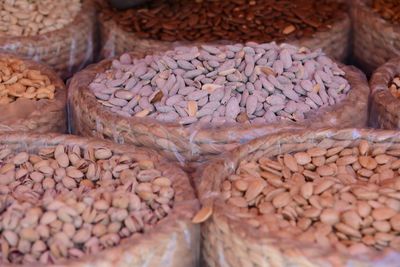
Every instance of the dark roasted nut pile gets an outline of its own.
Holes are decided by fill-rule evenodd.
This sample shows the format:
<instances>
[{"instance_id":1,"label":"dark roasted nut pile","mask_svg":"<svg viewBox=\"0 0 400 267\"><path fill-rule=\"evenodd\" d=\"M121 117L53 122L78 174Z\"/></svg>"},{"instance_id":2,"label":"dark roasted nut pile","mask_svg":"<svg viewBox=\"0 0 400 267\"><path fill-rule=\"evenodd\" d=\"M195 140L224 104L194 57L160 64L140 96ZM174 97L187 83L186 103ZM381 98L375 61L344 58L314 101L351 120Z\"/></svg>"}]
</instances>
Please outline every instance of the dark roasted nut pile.
<instances>
[{"instance_id":1,"label":"dark roasted nut pile","mask_svg":"<svg viewBox=\"0 0 400 267\"><path fill-rule=\"evenodd\" d=\"M127 31L136 33L138 37L167 41L217 41L222 39L237 42L253 41L262 42L276 41L281 42L294 38L311 37L315 32L327 30L339 18L338 14L344 10L345 6L333 0L300 0L294 1L264 0L242 0L226 1L204 0L185 0L171 1L164 0L160 1L150 1L149 5L145 7L123 11L104 10L104 19L113 19Z\"/></svg>"},{"instance_id":2,"label":"dark roasted nut pile","mask_svg":"<svg viewBox=\"0 0 400 267\"><path fill-rule=\"evenodd\" d=\"M301 121L306 118L309 111L334 105L344 99L351 88L341 69L320 50L314 51L285 44L279 45L272 43L260 44L248 42L245 46L240 44L216 47L217 46L204 45L200 47L180 47L162 54L132 60L129 54L122 55L119 60L113 60L111 68L104 73L99 73L90 86L99 102L112 111L124 116L148 117L167 122L178 122L185 125L197 122L221 124L227 122L271 123L282 119L296 121Z\"/></svg>"},{"instance_id":3,"label":"dark roasted nut pile","mask_svg":"<svg viewBox=\"0 0 400 267\"><path fill-rule=\"evenodd\" d=\"M151 228L171 211L175 192L170 181L157 167L157 163L150 160L135 161L130 155L116 153L106 148L91 148L83 149L78 146L67 147L59 145L55 147L45 147L36 152L23 152L15 153L7 148L0 150L0 242L1 246L0 263L27 264L37 262L42 264L57 263L63 260L80 258L86 255L98 253L102 250L119 244L134 234L141 233Z\"/></svg>"},{"instance_id":4,"label":"dark roasted nut pile","mask_svg":"<svg viewBox=\"0 0 400 267\"><path fill-rule=\"evenodd\" d=\"M273 233L291 240L295 239L307 243L314 243L323 248L336 248L341 252L356 255L367 252L373 249L381 250L388 247L400 251L400 150L384 146L374 146L363 140L355 147L338 146L327 149L317 146L301 151L280 155L274 158L262 157L256 161L242 161L235 174L228 177L222 184L222 194L234 215L246 218L251 225L269 233Z\"/></svg>"},{"instance_id":5,"label":"dark roasted nut pile","mask_svg":"<svg viewBox=\"0 0 400 267\"><path fill-rule=\"evenodd\" d=\"M400 1L396 0L374 0L373 3L373 9L381 15L384 19L388 20L393 23L400 23Z\"/></svg>"}]
</instances>

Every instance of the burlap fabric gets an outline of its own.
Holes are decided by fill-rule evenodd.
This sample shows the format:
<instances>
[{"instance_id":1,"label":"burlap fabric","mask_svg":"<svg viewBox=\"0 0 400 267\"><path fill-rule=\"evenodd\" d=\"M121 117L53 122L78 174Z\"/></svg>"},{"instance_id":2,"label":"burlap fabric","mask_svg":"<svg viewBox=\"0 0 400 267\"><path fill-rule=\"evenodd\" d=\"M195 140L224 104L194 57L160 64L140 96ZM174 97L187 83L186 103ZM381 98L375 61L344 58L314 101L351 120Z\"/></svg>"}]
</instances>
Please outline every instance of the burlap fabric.
<instances>
[{"instance_id":1,"label":"burlap fabric","mask_svg":"<svg viewBox=\"0 0 400 267\"><path fill-rule=\"evenodd\" d=\"M353 0L351 11L353 26L353 34L354 38L353 43L353 54L356 64L364 71L368 74L370 74L378 67L394 57L400 56L400 45L399 41L400 37L400 25L394 25L384 19L377 13L372 10L371 5L372 0Z\"/></svg>"}]
</instances>

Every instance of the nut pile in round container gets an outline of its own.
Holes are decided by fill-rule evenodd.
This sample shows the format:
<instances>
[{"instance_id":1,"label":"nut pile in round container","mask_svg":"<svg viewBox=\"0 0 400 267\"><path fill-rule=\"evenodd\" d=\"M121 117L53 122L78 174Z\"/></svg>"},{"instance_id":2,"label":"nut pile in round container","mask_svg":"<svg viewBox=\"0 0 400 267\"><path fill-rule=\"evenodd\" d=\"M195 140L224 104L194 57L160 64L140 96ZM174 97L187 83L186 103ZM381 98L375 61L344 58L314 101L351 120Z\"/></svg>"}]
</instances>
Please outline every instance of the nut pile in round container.
<instances>
[{"instance_id":1,"label":"nut pile in round container","mask_svg":"<svg viewBox=\"0 0 400 267\"><path fill-rule=\"evenodd\" d=\"M150 229L170 212L173 203L174 193L170 179L166 177L158 170L153 161L147 160L136 162L131 156L124 154L117 154L106 148L91 148L83 149L77 146L69 147L59 145L55 147L47 147L31 153L24 152L14 153L8 148L0 150L0 202L1 212L0 216L1 248L0 260L4 263L25 264L36 262L44 263L57 263L63 260L78 258L88 254L95 254L104 249L118 245L130 236Z\"/></svg>"},{"instance_id":2,"label":"nut pile in round container","mask_svg":"<svg viewBox=\"0 0 400 267\"><path fill-rule=\"evenodd\" d=\"M307 112L338 103L346 96L350 89L350 85L344 77L345 73L320 50L313 51L284 44L279 46L274 43L257 44L249 43L244 46L240 44L217 47L206 45L199 47L179 47L159 55L149 55L142 59L133 59L127 54L123 54L119 60L113 60L111 68L104 73L99 73L89 86L99 101L114 112L124 116L148 117L167 122L177 122L187 125L198 121L206 123L245 122L257 123L274 122L281 119L300 121L306 118Z\"/></svg>"},{"instance_id":3,"label":"nut pile in round container","mask_svg":"<svg viewBox=\"0 0 400 267\"><path fill-rule=\"evenodd\" d=\"M235 174L228 177L223 183L221 188L223 197L236 215L245 218L253 226L278 236L311 244L313 243L325 248L333 247L344 253L357 254L375 249L381 250L387 247L400 251L400 150L379 146L371 146L363 139L356 147L337 146L326 150L317 146L307 150L281 155L274 158L261 157L258 161L242 161Z\"/></svg>"},{"instance_id":4,"label":"nut pile in round container","mask_svg":"<svg viewBox=\"0 0 400 267\"><path fill-rule=\"evenodd\" d=\"M389 84L389 89L393 96L397 98L400 98L400 77L395 77L392 81L390 85Z\"/></svg>"},{"instance_id":5,"label":"nut pile in round container","mask_svg":"<svg viewBox=\"0 0 400 267\"><path fill-rule=\"evenodd\" d=\"M67 24L71 23L80 10L81 6L81 0L60 0L56 1L50 0L2 0L0 3L0 36L4 35L17 36L32 36L57 30L62 28Z\"/></svg>"},{"instance_id":6,"label":"nut pile in round container","mask_svg":"<svg viewBox=\"0 0 400 267\"><path fill-rule=\"evenodd\" d=\"M375 11L379 13L383 18L391 22L392 23L400 23L400 2L397 0L374 0L372 6L374 10Z\"/></svg>"},{"instance_id":7,"label":"nut pile in round container","mask_svg":"<svg viewBox=\"0 0 400 267\"><path fill-rule=\"evenodd\" d=\"M123 11L103 10L104 19L112 19L129 32L134 32L138 37L167 41L197 41L206 42L224 40L228 40L236 42L256 41L261 42L277 41L281 42L294 38L311 37L315 32L327 30L338 20L338 14L344 11L345 6L336 1L326 0L319 1L313 0L283 1L274 0L270 1L259 0L245 1L241 0L229 1L219 1L207 0L191 1L181 0L175 1L157 0L142 8L131 9Z\"/></svg>"},{"instance_id":8,"label":"nut pile in round container","mask_svg":"<svg viewBox=\"0 0 400 267\"><path fill-rule=\"evenodd\" d=\"M39 70L35 70L27 68L23 61L18 59L0 59L0 104L7 104L13 102L18 98L37 99L54 99L55 93L55 87L47 76L42 74Z\"/></svg>"}]
</instances>

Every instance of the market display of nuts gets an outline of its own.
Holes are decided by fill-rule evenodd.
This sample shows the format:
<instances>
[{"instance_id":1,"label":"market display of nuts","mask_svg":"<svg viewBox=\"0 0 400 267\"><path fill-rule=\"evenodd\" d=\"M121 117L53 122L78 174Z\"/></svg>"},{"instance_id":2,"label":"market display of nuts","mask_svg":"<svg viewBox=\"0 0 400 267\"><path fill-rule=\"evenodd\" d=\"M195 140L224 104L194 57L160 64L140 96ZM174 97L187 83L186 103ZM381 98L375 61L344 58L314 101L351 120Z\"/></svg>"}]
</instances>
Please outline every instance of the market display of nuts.
<instances>
[{"instance_id":1,"label":"market display of nuts","mask_svg":"<svg viewBox=\"0 0 400 267\"><path fill-rule=\"evenodd\" d=\"M80 258L86 255L98 253L104 249L116 246L132 235L150 230L160 220L169 214L173 205L175 192L172 186L172 181L157 168L157 163L150 160L136 160L131 155L115 153L108 148L92 147L66 146L60 145L43 147L35 151L13 151L9 148L1 148L0 153L0 202L1 212L0 216L1 248L0 258L3 264L58 263L63 260Z\"/></svg>"},{"instance_id":2,"label":"market display of nuts","mask_svg":"<svg viewBox=\"0 0 400 267\"><path fill-rule=\"evenodd\" d=\"M279 45L272 43L259 44L255 43L248 43L244 46L240 44L223 46L180 47L158 55L149 55L142 59L132 59L128 54L124 54L118 59L113 60L111 68L104 73L99 73L89 86L100 103L111 110L123 116L148 117L167 122L177 122L186 125L198 122L220 124L226 122L239 122L262 123L283 120L300 121L306 118L309 111L336 104L346 97L351 88L348 82L344 77L345 73L335 63L319 50L314 51L285 44Z\"/></svg>"},{"instance_id":3,"label":"market display of nuts","mask_svg":"<svg viewBox=\"0 0 400 267\"><path fill-rule=\"evenodd\" d=\"M27 68L23 61L15 58L2 58L0 61L0 104L7 104L13 102L18 98L37 99L54 99L56 86L51 83L50 79L39 71Z\"/></svg>"},{"instance_id":4,"label":"market display of nuts","mask_svg":"<svg viewBox=\"0 0 400 267\"><path fill-rule=\"evenodd\" d=\"M238 42L254 41L263 42L275 41L282 42L294 38L311 37L315 32L328 30L339 18L338 13L345 11L345 6L336 1L326 0L321 1L311 0L289 1L266 0L260 1L245 1L241 0L229 1L214 1L210 0L190 1L181 0L173 1L162 0L160 1L150 1L147 6L123 11L109 10L103 10L103 20L112 19L128 32L132 32L139 37L165 41L194 41L207 42L223 40Z\"/></svg>"},{"instance_id":5,"label":"market display of nuts","mask_svg":"<svg viewBox=\"0 0 400 267\"><path fill-rule=\"evenodd\" d=\"M397 24L400 23L400 5L399 1L395 0L374 0L372 3L372 7L374 11L378 13L385 19Z\"/></svg>"},{"instance_id":6,"label":"market display of nuts","mask_svg":"<svg viewBox=\"0 0 400 267\"><path fill-rule=\"evenodd\" d=\"M395 98L400 98L400 77L395 77L392 81L390 85L389 84L389 89L393 96L397 97Z\"/></svg>"},{"instance_id":7,"label":"market display of nuts","mask_svg":"<svg viewBox=\"0 0 400 267\"><path fill-rule=\"evenodd\" d=\"M68 24L71 23L80 10L81 6L81 0L61 0L57 1L47 0L5 0L0 2L0 36L4 35L19 36L32 36L49 32L61 29Z\"/></svg>"},{"instance_id":8,"label":"market display of nuts","mask_svg":"<svg viewBox=\"0 0 400 267\"><path fill-rule=\"evenodd\" d=\"M322 249L332 247L345 254L357 255L371 251L371 249L382 250L388 247L400 251L400 150L387 144L371 144L363 139L355 144L347 140L326 149L323 145L311 147L306 150L297 150L271 158L263 155L255 160L241 160L235 173L223 181L221 188L223 198L229 206L229 210L240 218L247 220L250 225L268 233L291 240L294 238L301 242L315 244ZM328 140L320 142L329 144Z\"/></svg>"}]
</instances>

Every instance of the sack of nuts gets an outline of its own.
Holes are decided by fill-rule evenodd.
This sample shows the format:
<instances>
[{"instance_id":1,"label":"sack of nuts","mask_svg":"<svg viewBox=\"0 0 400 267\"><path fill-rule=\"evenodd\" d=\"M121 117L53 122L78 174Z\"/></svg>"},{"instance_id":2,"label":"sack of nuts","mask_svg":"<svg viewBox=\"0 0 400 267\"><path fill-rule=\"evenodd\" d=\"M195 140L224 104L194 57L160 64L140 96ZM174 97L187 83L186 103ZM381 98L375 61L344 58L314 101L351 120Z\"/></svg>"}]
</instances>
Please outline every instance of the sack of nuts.
<instances>
[{"instance_id":1,"label":"sack of nuts","mask_svg":"<svg viewBox=\"0 0 400 267\"><path fill-rule=\"evenodd\" d=\"M252 1L214 1L210 0L192 1L181 0L175 1L157 0L149 2L144 6L121 11L110 8L104 9L100 15L100 22L102 41L102 56L107 58L118 56L127 51L133 51L139 53L168 50L179 44L222 43L244 43L248 41L261 42L269 42L273 41L289 43L314 49L321 48L330 56L343 62L347 57L349 48L350 28L350 19L346 9L346 1L315 0L282 1L274 0Z\"/></svg>"},{"instance_id":2,"label":"sack of nuts","mask_svg":"<svg viewBox=\"0 0 400 267\"><path fill-rule=\"evenodd\" d=\"M375 69L394 57L400 56L400 45L398 41L400 38L400 2L396 0L353 0L352 17L354 32L353 50L355 62L367 73L371 74Z\"/></svg>"},{"instance_id":3,"label":"sack of nuts","mask_svg":"<svg viewBox=\"0 0 400 267\"><path fill-rule=\"evenodd\" d=\"M400 238L400 133L392 131L345 129L335 130L301 131L293 133L283 133L257 139L212 162L205 167L199 188L199 197L203 207L194 218L194 222L205 222L202 226L202 256L208 267L227 266L234 267L273 266L279 267L290 266L354 266L373 267L377 266L394 267L399 266Z\"/></svg>"},{"instance_id":4,"label":"sack of nuts","mask_svg":"<svg viewBox=\"0 0 400 267\"><path fill-rule=\"evenodd\" d=\"M67 94L65 86L63 82L54 71L47 66L33 61L14 56L16 55L0 53L0 132L9 131L31 131L43 133L46 132L65 132L67 124L66 117L66 110Z\"/></svg>"},{"instance_id":5,"label":"sack of nuts","mask_svg":"<svg viewBox=\"0 0 400 267\"><path fill-rule=\"evenodd\" d=\"M0 138L0 223L1 243L0 262L1 266L43 266L49 264L62 267L100 266L109 267L127 266L136 267L148 266L161 267L186 267L197 266L200 242L200 228L190 220L198 209L198 202L186 174L176 166L160 157L156 152L127 146L122 146L108 142L71 136L51 134L44 135L34 134L2 134Z\"/></svg>"},{"instance_id":6,"label":"sack of nuts","mask_svg":"<svg viewBox=\"0 0 400 267\"><path fill-rule=\"evenodd\" d=\"M36 1L24 0L5 0L0 2L0 51L12 53L45 63L50 66L64 79L70 77L75 72L81 69L93 60L94 53L94 41L96 13L95 6L92 0L61 0L57 1L47 0Z\"/></svg>"},{"instance_id":7,"label":"sack of nuts","mask_svg":"<svg viewBox=\"0 0 400 267\"><path fill-rule=\"evenodd\" d=\"M400 103L400 58L394 58L377 69L373 74L370 81L371 91L371 104L369 121L370 127L385 129L400 129L400 113L398 107Z\"/></svg>"},{"instance_id":8,"label":"sack of nuts","mask_svg":"<svg viewBox=\"0 0 400 267\"><path fill-rule=\"evenodd\" d=\"M69 85L69 102L72 118L71 123L73 132L85 136L94 136L111 139L119 143L130 143L150 147L162 152L168 157L184 161L193 161L231 149L256 137L282 130L303 127L364 127L367 122L367 107L369 88L364 75L355 68L344 66L340 67L319 50L314 51L285 44L265 43L266 44L248 43L233 45L219 46L181 47L162 53L136 59L127 54L113 60L105 60L76 74Z\"/></svg>"}]
</instances>

